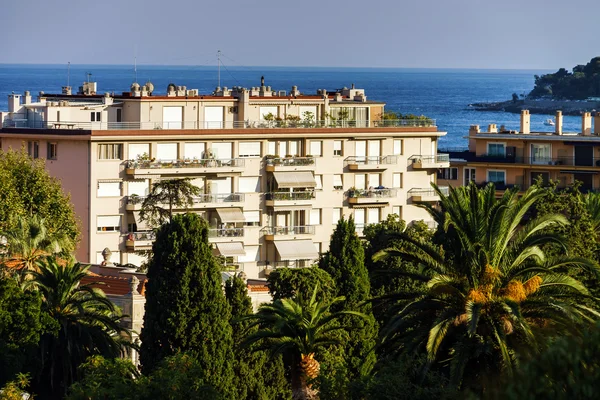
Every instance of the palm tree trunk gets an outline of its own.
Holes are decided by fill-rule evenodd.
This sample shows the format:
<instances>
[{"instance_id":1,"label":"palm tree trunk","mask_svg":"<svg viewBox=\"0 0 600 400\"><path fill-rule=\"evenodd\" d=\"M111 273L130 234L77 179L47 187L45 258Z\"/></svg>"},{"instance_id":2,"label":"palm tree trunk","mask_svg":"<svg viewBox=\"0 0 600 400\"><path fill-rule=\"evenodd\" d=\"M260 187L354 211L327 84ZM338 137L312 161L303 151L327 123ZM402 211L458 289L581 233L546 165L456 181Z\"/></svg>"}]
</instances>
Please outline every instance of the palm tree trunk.
<instances>
[{"instance_id":1,"label":"palm tree trunk","mask_svg":"<svg viewBox=\"0 0 600 400\"><path fill-rule=\"evenodd\" d=\"M319 398L318 392L314 389L307 383L307 379L304 375L299 364L294 368L292 368L292 396L293 400L318 400Z\"/></svg>"}]
</instances>

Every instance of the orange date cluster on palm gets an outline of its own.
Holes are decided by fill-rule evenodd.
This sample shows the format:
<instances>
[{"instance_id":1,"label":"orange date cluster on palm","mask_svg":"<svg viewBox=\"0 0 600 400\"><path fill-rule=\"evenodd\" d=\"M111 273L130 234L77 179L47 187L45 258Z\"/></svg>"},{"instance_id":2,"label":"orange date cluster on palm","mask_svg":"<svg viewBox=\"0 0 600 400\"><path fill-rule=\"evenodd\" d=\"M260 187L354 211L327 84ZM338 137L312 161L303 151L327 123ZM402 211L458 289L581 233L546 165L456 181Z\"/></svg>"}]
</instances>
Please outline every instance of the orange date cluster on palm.
<instances>
[{"instance_id":1,"label":"orange date cluster on palm","mask_svg":"<svg viewBox=\"0 0 600 400\"><path fill-rule=\"evenodd\" d=\"M310 379L314 379L318 377L320 370L320 363L314 359L314 353L310 353L306 355L304 354L301 355L301 361L300 365L303 375Z\"/></svg>"}]
</instances>

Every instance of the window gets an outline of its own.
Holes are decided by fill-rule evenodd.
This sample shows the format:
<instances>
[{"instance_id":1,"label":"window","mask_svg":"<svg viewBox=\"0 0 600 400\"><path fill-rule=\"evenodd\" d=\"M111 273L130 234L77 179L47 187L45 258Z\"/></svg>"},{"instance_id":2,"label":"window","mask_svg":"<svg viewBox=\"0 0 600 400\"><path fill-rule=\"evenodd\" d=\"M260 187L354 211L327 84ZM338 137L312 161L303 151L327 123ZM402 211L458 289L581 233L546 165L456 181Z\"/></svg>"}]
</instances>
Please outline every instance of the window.
<instances>
[{"instance_id":1,"label":"window","mask_svg":"<svg viewBox=\"0 0 600 400\"><path fill-rule=\"evenodd\" d=\"M364 227L365 221L365 209L363 208L358 208L354 210L354 220L356 227L360 228Z\"/></svg>"},{"instance_id":2,"label":"window","mask_svg":"<svg viewBox=\"0 0 600 400\"><path fill-rule=\"evenodd\" d=\"M239 157L260 157L261 153L261 143L259 142L240 142L239 145Z\"/></svg>"},{"instance_id":3,"label":"window","mask_svg":"<svg viewBox=\"0 0 600 400\"><path fill-rule=\"evenodd\" d=\"M247 226L260 226L260 211L243 211L243 213L245 220L244 225Z\"/></svg>"},{"instance_id":4,"label":"window","mask_svg":"<svg viewBox=\"0 0 600 400\"><path fill-rule=\"evenodd\" d=\"M56 160L57 158L57 143L48 142L47 145L47 159L52 160Z\"/></svg>"},{"instance_id":5,"label":"window","mask_svg":"<svg viewBox=\"0 0 600 400\"><path fill-rule=\"evenodd\" d=\"M128 182L127 187L128 185L128 190L127 192L128 196L136 195L139 196L146 196L149 192L149 180L140 180L138 181L132 181Z\"/></svg>"},{"instance_id":6,"label":"window","mask_svg":"<svg viewBox=\"0 0 600 400\"><path fill-rule=\"evenodd\" d=\"M356 174L355 177L355 185L354 185L356 189L366 189L366 175L364 174Z\"/></svg>"},{"instance_id":7,"label":"window","mask_svg":"<svg viewBox=\"0 0 600 400\"><path fill-rule=\"evenodd\" d=\"M376 188L380 186L380 174L376 173L372 174L368 174L368 185L369 189L371 189Z\"/></svg>"},{"instance_id":8,"label":"window","mask_svg":"<svg viewBox=\"0 0 600 400\"><path fill-rule=\"evenodd\" d=\"M122 159L122 144L98 144L98 160L118 160Z\"/></svg>"},{"instance_id":9,"label":"window","mask_svg":"<svg viewBox=\"0 0 600 400\"><path fill-rule=\"evenodd\" d=\"M488 156L503 157L505 156L505 144L503 143L489 143L487 144Z\"/></svg>"},{"instance_id":10,"label":"window","mask_svg":"<svg viewBox=\"0 0 600 400\"><path fill-rule=\"evenodd\" d=\"M93 122L100 122L101 120L101 112L91 112L91 116L90 121Z\"/></svg>"},{"instance_id":11,"label":"window","mask_svg":"<svg viewBox=\"0 0 600 400\"><path fill-rule=\"evenodd\" d=\"M121 182L100 182L99 180L97 187L97 197L117 197L121 196L121 186L122 186Z\"/></svg>"},{"instance_id":12,"label":"window","mask_svg":"<svg viewBox=\"0 0 600 400\"><path fill-rule=\"evenodd\" d=\"M159 143L156 147L156 159L160 161L174 161L178 159L178 143Z\"/></svg>"},{"instance_id":13,"label":"window","mask_svg":"<svg viewBox=\"0 0 600 400\"><path fill-rule=\"evenodd\" d=\"M123 109L120 108L116 109L116 122L122 122L122 110Z\"/></svg>"},{"instance_id":14,"label":"window","mask_svg":"<svg viewBox=\"0 0 600 400\"><path fill-rule=\"evenodd\" d=\"M333 155L336 156L343 156L342 145L342 141L340 140L334 140L333 143Z\"/></svg>"},{"instance_id":15,"label":"window","mask_svg":"<svg viewBox=\"0 0 600 400\"><path fill-rule=\"evenodd\" d=\"M267 154L270 155L275 155L277 154L276 147L276 142L274 141L269 141L267 144Z\"/></svg>"},{"instance_id":16,"label":"window","mask_svg":"<svg viewBox=\"0 0 600 400\"><path fill-rule=\"evenodd\" d=\"M334 174L333 177L333 189L336 190L341 190L343 189L343 185L342 174Z\"/></svg>"},{"instance_id":17,"label":"window","mask_svg":"<svg viewBox=\"0 0 600 400\"><path fill-rule=\"evenodd\" d=\"M191 142L189 143L185 143L184 148L184 158L192 160L195 159L199 160L204 158L205 147L205 143L201 142Z\"/></svg>"},{"instance_id":18,"label":"window","mask_svg":"<svg viewBox=\"0 0 600 400\"><path fill-rule=\"evenodd\" d=\"M311 153L310 154L315 157L319 157L322 156L322 141L311 141L310 144L310 149Z\"/></svg>"},{"instance_id":19,"label":"window","mask_svg":"<svg viewBox=\"0 0 600 400\"><path fill-rule=\"evenodd\" d=\"M238 193L249 193L260 192L260 177L240 177L238 180Z\"/></svg>"},{"instance_id":20,"label":"window","mask_svg":"<svg viewBox=\"0 0 600 400\"><path fill-rule=\"evenodd\" d=\"M476 169L474 168L464 168L464 184L465 186L469 185L470 182L475 182L476 174Z\"/></svg>"},{"instance_id":21,"label":"window","mask_svg":"<svg viewBox=\"0 0 600 400\"><path fill-rule=\"evenodd\" d=\"M450 180L458 180L458 168L444 168L440 170L439 170L437 174L437 178L439 179Z\"/></svg>"},{"instance_id":22,"label":"window","mask_svg":"<svg viewBox=\"0 0 600 400\"><path fill-rule=\"evenodd\" d=\"M505 184L505 171L495 170L488 170L487 173L488 178L487 181L503 185Z\"/></svg>"},{"instance_id":23,"label":"window","mask_svg":"<svg viewBox=\"0 0 600 400\"><path fill-rule=\"evenodd\" d=\"M315 175L315 179L316 185L315 190L321 190L323 189L322 182L322 175Z\"/></svg>"},{"instance_id":24,"label":"window","mask_svg":"<svg viewBox=\"0 0 600 400\"><path fill-rule=\"evenodd\" d=\"M342 216L342 209L340 208L333 208L332 219L332 224L336 225L341 218Z\"/></svg>"},{"instance_id":25,"label":"window","mask_svg":"<svg viewBox=\"0 0 600 400\"><path fill-rule=\"evenodd\" d=\"M380 209L378 208L368 208L367 211L367 223L370 224L375 224L380 222L380 218L379 217L380 213Z\"/></svg>"},{"instance_id":26,"label":"window","mask_svg":"<svg viewBox=\"0 0 600 400\"><path fill-rule=\"evenodd\" d=\"M114 215L112 216L97 216L97 231L102 232L106 231L107 232L119 232L121 224L121 215Z\"/></svg>"},{"instance_id":27,"label":"window","mask_svg":"<svg viewBox=\"0 0 600 400\"><path fill-rule=\"evenodd\" d=\"M531 160L532 164L552 164L551 153L551 144L531 144Z\"/></svg>"},{"instance_id":28,"label":"window","mask_svg":"<svg viewBox=\"0 0 600 400\"><path fill-rule=\"evenodd\" d=\"M39 142L35 141L32 141L28 142L28 152L29 156L35 159L39 158Z\"/></svg>"},{"instance_id":29,"label":"window","mask_svg":"<svg viewBox=\"0 0 600 400\"><path fill-rule=\"evenodd\" d=\"M150 144L148 143L130 143L128 146L128 159L131 160L136 160L140 157L144 155L148 157L150 156Z\"/></svg>"},{"instance_id":30,"label":"window","mask_svg":"<svg viewBox=\"0 0 600 400\"><path fill-rule=\"evenodd\" d=\"M402 188L402 173L395 173L393 174L392 187L395 188Z\"/></svg>"},{"instance_id":31,"label":"window","mask_svg":"<svg viewBox=\"0 0 600 400\"><path fill-rule=\"evenodd\" d=\"M278 107L276 106L261 106L259 110L260 110L260 121L269 120L273 121L274 119L278 117Z\"/></svg>"},{"instance_id":32,"label":"window","mask_svg":"<svg viewBox=\"0 0 600 400\"><path fill-rule=\"evenodd\" d=\"M392 213L396 215L401 219L402 219L402 207L400 206L393 206L392 209Z\"/></svg>"},{"instance_id":33,"label":"window","mask_svg":"<svg viewBox=\"0 0 600 400\"><path fill-rule=\"evenodd\" d=\"M311 209L310 212L310 219L309 224L312 225L320 225L321 223L321 209Z\"/></svg>"},{"instance_id":34,"label":"window","mask_svg":"<svg viewBox=\"0 0 600 400\"><path fill-rule=\"evenodd\" d=\"M401 155L403 150L403 143L402 139L394 139L393 146L393 154L396 155Z\"/></svg>"}]
</instances>

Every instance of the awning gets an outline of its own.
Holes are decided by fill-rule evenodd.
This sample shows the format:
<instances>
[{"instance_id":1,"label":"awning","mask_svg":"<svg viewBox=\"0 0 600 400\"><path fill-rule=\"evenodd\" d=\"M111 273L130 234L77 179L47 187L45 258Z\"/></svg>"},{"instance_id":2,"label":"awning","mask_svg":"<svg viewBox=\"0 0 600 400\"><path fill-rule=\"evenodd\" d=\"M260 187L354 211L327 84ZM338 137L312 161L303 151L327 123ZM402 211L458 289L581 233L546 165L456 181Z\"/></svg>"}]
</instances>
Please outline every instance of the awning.
<instances>
[{"instance_id":1,"label":"awning","mask_svg":"<svg viewBox=\"0 0 600 400\"><path fill-rule=\"evenodd\" d=\"M140 217L140 212L138 211L134 211L133 213L135 224L136 222L137 230L139 231L143 231L148 230L151 228L147 225L146 221L143 221Z\"/></svg>"},{"instance_id":2,"label":"awning","mask_svg":"<svg viewBox=\"0 0 600 400\"><path fill-rule=\"evenodd\" d=\"M275 172L273 173L279 189L286 188L313 188L317 186L316 182L313 175L311 171L294 171L290 172Z\"/></svg>"},{"instance_id":3,"label":"awning","mask_svg":"<svg viewBox=\"0 0 600 400\"><path fill-rule=\"evenodd\" d=\"M226 223L245 222L245 218L240 208L217 208L217 212L221 220L221 222Z\"/></svg>"},{"instance_id":4,"label":"awning","mask_svg":"<svg viewBox=\"0 0 600 400\"><path fill-rule=\"evenodd\" d=\"M319 256L318 252L314 244L311 240L295 240L293 241L278 241L274 242L281 261L296 260L304 260L308 259L313 260L318 258Z\"/></svg>"},{"instance_id":5,"label":"awning","mask_svg":"<svg viewBox=\"0 0 600 400\"><path fill-rule=\"evenodd\" d=\"M380 203L364 204L353 204L351 205L353 209L361 208L365 209L370 208L381 208L387 206L388 203L384 202Z\"/></svg>"},{"instance_id":6,"label":"awning","mask_svg":"<svg viewBox=\"0 0 600 400\"><path fill-rule=\"evenodd\" d=\"M560 173L567 174L596 174L600 171L582 170L560 170Z\"/></svg>"},{"instance_id":7,"label":"awning","mask_svg":"<svg viewBox=\"0 0 600 400\"><path fill-rule=\"evenodd\" d=\"M245 256L246 254L242 242L226 242L222 243L218 243L216 244L218 252L223 256Z\"/></svg>"}]
</instances>

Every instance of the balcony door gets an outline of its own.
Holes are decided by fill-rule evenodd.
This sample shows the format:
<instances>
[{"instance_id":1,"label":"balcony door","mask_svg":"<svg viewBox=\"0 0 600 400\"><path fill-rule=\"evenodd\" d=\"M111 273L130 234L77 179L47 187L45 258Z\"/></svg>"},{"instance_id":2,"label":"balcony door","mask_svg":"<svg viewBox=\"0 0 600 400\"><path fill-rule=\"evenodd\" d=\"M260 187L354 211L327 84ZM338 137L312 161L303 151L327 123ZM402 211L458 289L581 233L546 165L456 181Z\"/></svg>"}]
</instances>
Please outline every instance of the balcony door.
<instances>
[{"instance_id":1,"label":"balcony door","mask_svg":"<svg viewBox=\"0 0 600 400\"><path fill-rule=\"evenodd\" d=\"M551 157L551 144L531 144L531 160L532 164L542 165L546 165L550 164L552 160Z\"/></svg>"},{"instance_id":2,"label":"balcony door","mask_svg":"<svg viewBox=\"0 0 600 400\"><path fill-rule=\"evenodd\" d=\"M594 146L575 146L574 151L575 149L575 166L593 166L593 154Z\"/></svg>"},{"instance_id":3,"label":"balcony door","mask_svg":"<svg viewBox=\"0 0 600 400\"><path fill-rule=\"evenodd\" d=\"M464 168L464 185L467 186L471 181L475 182L476 173L476 169L474 168Z\"/></svg>"}]
</instances>

